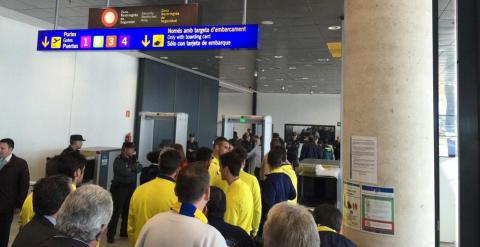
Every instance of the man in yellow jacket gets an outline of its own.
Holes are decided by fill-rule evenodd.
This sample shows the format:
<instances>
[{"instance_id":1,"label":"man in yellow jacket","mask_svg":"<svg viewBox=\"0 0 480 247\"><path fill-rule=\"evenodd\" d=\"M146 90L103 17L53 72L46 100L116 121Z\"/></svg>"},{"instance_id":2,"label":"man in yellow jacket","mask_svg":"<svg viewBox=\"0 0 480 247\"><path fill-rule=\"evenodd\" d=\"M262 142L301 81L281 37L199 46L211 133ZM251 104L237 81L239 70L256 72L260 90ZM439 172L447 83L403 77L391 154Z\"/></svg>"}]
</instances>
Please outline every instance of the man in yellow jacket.
<instances>
[{"instance_id":1,"label":"man in yellow jacket","mask_svg":"<svg viewBox=\"0 0 480 247\"><path fill-rule=\"evenodd\" d=\"M55 174L47 174L47 176L58 174L64 175L72 179L72 190L76 190L76 187L82 183L86 163L86 159L83 155L74 152L70 153L56 156L48 161L50 167L54 167ZM33 208L33 200L32 193L30 193L25 200L20 213L19 218L19 227L21 228L31 221L35 215Z\"/></svg>"},{"instance_id":2,"label":"man in yellow jacket","mask_svg":"<svg viewBox=\"0 0 480 247\"><path fill-rule=\"evenodd\" d=\"M255 237L258 233L259 227L261 221L262 209L261 193L259 183L256 177L244 171L247 155L247 151L242 148L237 148L231 152L238 152L242 159L242 165L239 176L241 180L247 184L252 194L254 207L253 216L252 226L252 230L251 234Z\"/></svg>"},{"instance_id":3,"label":"man in yellow jacket","mask_svg":"<svg viewBox=\"0 0 480 247\"><path fill-rule=\"evenodd\" d=\"M159 174L156 178L138 187L133 194L130 203L128 219L127 235L131 246L135 246L135 244L142 228L149 219L159 213L169 211L179 203L175 191L175 187L176 183L175 178L180 169L180 165L182 161L180 154L175 149L169 149L162 152L159 158Z\"/></svg>"},{"instance_id":4,"label":"man in yellow jacket","mask_svg":"<svg viewBox=\"0 0 480 247\"><path fill-rule=\"evenodd\" d=\"M239 152L234 150L234 151L225 154L220 157L221 173L222 178L229 184L226 195L227 207L224 217L225 222L239 227L245 230L251 236L253 228L252 229L254 206L254 202L251 190L249 186L245 182L241 180L239 176L242 165L242 156Z\"/></svg>"},{"instance_id":5,"label":"man in yellow jacket","mask_svg":"<svg viewBox=\"0 0 480 247\"><path fill-rule=\"evenodd\" d=\"M219 163L219 157L224 154L228 152L230 148L230 145L227 139L223 137L218 137L214 142L214 144L212 156L213 156L208 170L210 177L210 186L215 186L221 188L225 193L227 192L228 184L226 181L222 180L221 171L220 173L221 168Z\"/></svg>"}]
</instances>

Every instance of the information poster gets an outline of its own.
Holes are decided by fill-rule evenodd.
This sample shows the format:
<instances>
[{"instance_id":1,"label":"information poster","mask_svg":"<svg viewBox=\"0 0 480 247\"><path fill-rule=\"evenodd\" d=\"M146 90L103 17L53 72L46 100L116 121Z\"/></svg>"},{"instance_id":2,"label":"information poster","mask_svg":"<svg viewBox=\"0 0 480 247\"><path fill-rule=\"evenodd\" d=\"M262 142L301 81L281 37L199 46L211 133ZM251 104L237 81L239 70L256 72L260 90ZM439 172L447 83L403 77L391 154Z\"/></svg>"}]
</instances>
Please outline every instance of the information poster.
<instances>
[{"instance_id":1,"label":"information poster","mask_svg":"<svg viewBox=\"0 0 480 247\"><path fill-rule=\"evenodd\" d=\"M368 232L390 235L394 235L395 224L394 221L394 189L392 188L368 186L366 185L362 185L362 230Z\"/></svg>"},{"instance_id":2,"label":"information poster","mask_svg":"<svg viewBox=\"0 0 480 247\"><path fill-rule=\"evenodd\" d=\"M348 182L344 182L344 190L343 211L344 225L357 230L361 230L361 216L360 212L361 208L361 185Z\"/></svg>"},{"instance_id":3,"label":"information poster","mask_svg":"<svg viewBox=\"0 0 480 247\"><path fill-rule=\"evenodd\" d=\"M371 137L351 136L351 165L350 170L351 174L351 179L358 182L362 183L377 184L377 137Z\"/></svg>"}]
</instances>

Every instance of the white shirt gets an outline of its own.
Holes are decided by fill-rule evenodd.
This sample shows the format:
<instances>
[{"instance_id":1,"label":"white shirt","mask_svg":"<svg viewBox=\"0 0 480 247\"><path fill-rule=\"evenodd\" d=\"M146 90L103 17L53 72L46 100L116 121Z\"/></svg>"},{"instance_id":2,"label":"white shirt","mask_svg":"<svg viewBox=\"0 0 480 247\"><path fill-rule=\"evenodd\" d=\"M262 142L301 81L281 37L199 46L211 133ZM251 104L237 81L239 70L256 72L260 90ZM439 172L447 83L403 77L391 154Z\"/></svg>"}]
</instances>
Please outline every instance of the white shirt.
<instances>
[{"instance_id":1,"label":"white shirt","mask_svg":"<svg viewBox=\"0 0 480 247\"><path fill-rule=\"evenodd\" d=\"M0 159L0 169L4 169L2 168L11 160L12 156L12 154L10 154L10 155L3 159Z\"/></svg>"},{"instance_id":2,"label":"white shirt","mask_svg":"<svg viewBox=\"0 0 480 247\"><path fill-rule=\"evenodd\" d=\"M52 216L48 215L44 215L44 219L45 218L55 226L56 224L56 218Z\"/></svg>"},{"instance_id":3,"label":"white shirt","mask_svg":"<svg viewBox=\"0 0 480 247\"><path fill-rule=\"evenodd\" d=\"M257 145L250 151L250 153L248 155L248 159L254 158L253 159L253 164L256 166L254 167L260 168L261 166L262 159L261 154L262 151L261 146Z\"/></svg>"},{"instance_id":4,"label":"white shirt","mask_svg":"<svg viewBox=\"0 0 480 247\"><path fill-rule=\"evenodd\" d=\"M3 160L7 161L4 163L6 164L10 161L12 157L12 153Z\"/></svg>"},{"instance_id":5,"label":"white shirt","mask_svg":"<svg viewBox=\"0 0 480 247\"><path fill-rule=\"evenodd\" d=\"M135 246L138 247L217 247L226 247L226 241L218 230L211 226L195 218L182 215L172 211L160 213L152 218L143 226Z\"/></svg>"}]
</instances>

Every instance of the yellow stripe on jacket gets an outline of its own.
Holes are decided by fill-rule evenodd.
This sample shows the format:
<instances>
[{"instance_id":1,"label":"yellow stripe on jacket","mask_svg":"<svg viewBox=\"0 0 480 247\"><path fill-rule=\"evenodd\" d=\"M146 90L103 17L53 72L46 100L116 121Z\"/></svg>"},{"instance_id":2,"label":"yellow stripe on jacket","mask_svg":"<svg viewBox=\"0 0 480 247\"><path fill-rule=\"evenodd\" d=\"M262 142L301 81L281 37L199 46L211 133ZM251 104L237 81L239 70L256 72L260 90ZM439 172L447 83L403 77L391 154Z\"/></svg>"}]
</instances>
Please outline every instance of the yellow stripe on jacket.
<instances>
[{"instance_id":1,"label":"yellow stripe on jacket","mask_svg":"<svg viewBox=\"0 0 480 247\"><path fill-rule=\"evenodd\" d=\"M289 200L289 202L296 203L297 203L298 193L297 184L298 186L298 181L296 173L293 169L292 165L288 164L284 164L279 167L275 168L269 172L272 173L283 173L290 177L292 183L295 189L295 191L297 195L294 200Z\"/></svg>"},{"instance_id":2,"label":"yellow stripe on jacket","mask_svg":"<svg viewBox=\"0 0 480 247\"><path fill-rule=\"evenodd\" d=\"M226 211L224 217L225 222L239 227L243 229L250 235L252 231L253 214L254 208L253 197L250 189L248 185L239 178L232 183L228 188L228 192L226 194Z\"/></svg>"},{"instance_id":3,"label":"yellow stripe on jacket","mask_svg":"<svg viewBox=\"0 0 480 247\"><path fill-rule=\"evenodd\" d=\"M158 177L138 187L133 194L130 203L128 219L128 225L127 229L128 239L131 246L134 246L137 240L141 230L148 220L159 213L170 211L171 209L178 201L177 197L174 190L175 186L175 182L165 178L158 178Z\"/></svg>"}]
</instances>

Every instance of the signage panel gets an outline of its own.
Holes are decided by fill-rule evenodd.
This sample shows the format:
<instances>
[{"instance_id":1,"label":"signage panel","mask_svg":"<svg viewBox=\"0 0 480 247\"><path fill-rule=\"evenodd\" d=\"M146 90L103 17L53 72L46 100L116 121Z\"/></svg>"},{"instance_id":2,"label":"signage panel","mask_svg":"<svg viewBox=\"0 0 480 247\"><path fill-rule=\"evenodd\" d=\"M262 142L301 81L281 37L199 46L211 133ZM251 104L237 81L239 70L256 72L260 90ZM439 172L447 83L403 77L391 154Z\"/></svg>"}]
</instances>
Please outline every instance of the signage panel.
<instances>
[{"instance_id":1,"label":"signage panel","mask_svg":"<svg viewBox=\"0 0 480 247\"><path fill-rule=\"evenodd\" d=\"M198 16L199 8L198 4L180 4L176 5L164 5L142 6L119 7L99 8L89 8L89 18L88 29L107 28L145 27L178 26L192 26L198 24Z\"/></svg>"},{"instance_id":2,"label":"signage panel","mask_svg":"<svg viewBox=\"0 0 480 247\"><path fill-rule=\"evenodd\" d=\"M67 51L90 50L194 50L217 49L258 49L259 29L258 25L223 25L221 26L198 26L176 27L142 28L106 29L53 30L39 31L37 43L37 50L42 51Z\"/></svg>"}]
</instances>

